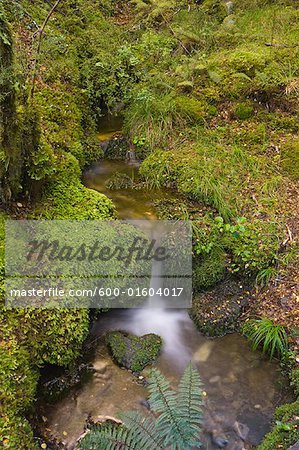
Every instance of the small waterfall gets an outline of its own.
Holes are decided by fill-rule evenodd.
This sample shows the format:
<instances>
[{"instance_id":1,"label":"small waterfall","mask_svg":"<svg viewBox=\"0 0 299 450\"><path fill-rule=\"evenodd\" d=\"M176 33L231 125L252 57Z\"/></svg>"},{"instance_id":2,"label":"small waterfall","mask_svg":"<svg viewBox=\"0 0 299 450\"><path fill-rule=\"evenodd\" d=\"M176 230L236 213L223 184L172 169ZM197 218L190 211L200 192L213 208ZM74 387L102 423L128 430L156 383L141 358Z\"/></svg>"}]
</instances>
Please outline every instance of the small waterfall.
<instances>
[{"instance_id":1,"label":"small waterfall","mask_svg":"<svg viewBox=\"0 0 299 450\"><path fill-rule=\"evenodd\" d=\"M133 149L129 149L131 150L128 150L126 154L126 158L129 162L131 164L137 164L136 154L134 150Z\"/></svg>"},{"instance_id":2,"label":"small waterfall","mask_svg":"<svg viewBox=\"0 0 299 450\"><path fill-rule=\"evenodd\" d=\"M130 310L130 322L128 325L131 332L139 336L150 333L154 333L162 337L163 341L163 351L172 361L174 365L182 370L192 358L191 352L184 340L184 330L193 325L186 309L173 309L164 307L167 303L165 299L159 295L148 297L145 306L141 309ZM150 288L152 288L157 292L159 288L163 288L163 279L161 276L163 269L162 262L153 261ZM152 234L153 238L155 238L155 234Z\"/></svg>"}]
</instances>

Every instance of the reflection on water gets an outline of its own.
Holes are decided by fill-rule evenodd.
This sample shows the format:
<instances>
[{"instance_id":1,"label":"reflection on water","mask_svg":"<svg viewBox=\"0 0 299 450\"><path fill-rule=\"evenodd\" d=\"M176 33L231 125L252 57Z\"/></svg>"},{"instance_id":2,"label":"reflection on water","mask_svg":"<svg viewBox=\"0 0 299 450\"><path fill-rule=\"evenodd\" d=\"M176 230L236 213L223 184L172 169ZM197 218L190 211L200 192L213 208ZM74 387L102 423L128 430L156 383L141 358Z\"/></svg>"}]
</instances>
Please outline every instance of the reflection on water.
<instances>
[{"instance_id":1,"label":"reflection on water","mask_svg":"<svg viewBox=\"0 0 299 450\"><path fill-rule=\"evenodd\" d=\"M116 133L120 133L122 129L123 124L123 120L121 116L109 115L102 116L99 121L98 134L98 139L102 142L112 138Z\"/></svg>"},{"instance_id":2,"label":"reflection on water","mask_svg":"<svg viewBox=\"0 0 299 450\"><path fill-rule=\"evenodd\" d=\"M147 219L151 220L157 218L154 208L153 203L156 200L167 197L170 194L160 191L152 191L132 189L122 190L111 190L106 187L106 183L112 175L116 172L124 173L132 178L132 180L136 180L138 172L138 166L128 164L124 161L114 161L104 160L94 165L85 172L83 179L84 184L89 188L94 189L102 193L103 193L111 199L115 205L120 219Z\"/></svg>"},{"instance_id":3,"label":"reflection on water","mask_svg":"<svg viewBox=\"0 0 299 450\"><path fill-rule=\"evenodd\" d=\"M205 337L198 332L186 310L171 310L144 309L140 310L116 310L103 314L93 327L90 338L98 343L94 354L91 360L96 371L91 380L78 390L71 391L67 398L54 405L46 405L47 427L54 436L66 443L67 448L71 449L83 430L86 419L91 416L95 419L99 416L116 416L119 411L134 409L146 411L141 402L146 398L147 390L139 384L133 374L116 366L111 359L101 337L107 330L125 330L139 335L155 332L163 338L163 351L155 365L167 376L171 383L175 387L184 368L191 359L202 377L204 396L204 421L203 450L210 450L219 448L215 443L215 435L228 440L227 450L247 448L257 444L269 430L274 408L285 400L280 392L282 380L278 364L267 360L258 352L252 352L248 342L238 334L233 334L212 340ZM143 218L156 219L153 207L153 193L133 190L125 191L111 191L106 188L105 183L115 171L124 172L135 178L137 169L119 161L102 161L85 173L84 181L87 186L108 195L116 205L120 218L136 219ZM239 428L246 434L246 444L240 439ZM155 199L165 193L154 193Z\"/></svg>"},{"instance_id":4,"label":"reflection on water","mask_svg":"<svg viewBox=\"0 0 299 450\"><path fill-rule=\"evenodd\" d=\"M166 342L161 355L155 365L168 377L172 385L176 387L180 374L190 359L199 370L202 380L205 393L205 428L210 431L218 428L221 436L227 437L231 445L235 444L236 435L232 430L236 422L246 425L249 429L247 440L255 446L269 430L272 415L275 408L282 400L279 390L280 373L278 364L267 360L258 352L252 352L248 343L241 335L234 334L212 340L201 335L196 329L186 310L164 312L172 318L166 322L156 309L150 313L159 315L146 317L137 315L146 311L116 310L102 315L92 328L91 339L99 339L107 330L119 329L140 334L155 332L161 335ZM85 386L56 405L48 407L48 426L54 433L69 444L69 448L82 431L86 419L90 414L95 418L101 415L116 416L119 411L134 409L145 410L140 402L146 398L147 392L145 388L139 385L133 375L115 365L111 360L104 345L100 341L92 361L97 371L93 377ZM203 449L216 449L207 434L203 439L205 443ZM172 323L175 329L167 326ZM179 336L175 334L179 327ZM233 448L229 444L226 449ZM67 431L67 437L62 433Z\"/></svg>"}]
</instances>

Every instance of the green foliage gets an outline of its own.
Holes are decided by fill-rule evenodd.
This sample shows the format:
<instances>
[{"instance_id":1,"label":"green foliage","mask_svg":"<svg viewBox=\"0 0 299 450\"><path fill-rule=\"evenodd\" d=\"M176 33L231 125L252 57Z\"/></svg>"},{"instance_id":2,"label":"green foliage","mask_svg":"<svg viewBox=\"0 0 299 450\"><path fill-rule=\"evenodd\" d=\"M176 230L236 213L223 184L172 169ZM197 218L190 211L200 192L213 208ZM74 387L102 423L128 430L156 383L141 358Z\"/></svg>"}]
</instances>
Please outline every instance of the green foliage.
<instances>
[{"instance_id":1,"label":"green foliage","mask_svg":"<svg viewBox=\"0 0 299 450\"><path fill-rule=\"evenodd\" d=\"M297 397L299 398L299 369L292 369L290 375L290 384L293 389L296 396Z\"/></svg>"},{"instance_id":2,"label":"green foliage","mask_svg":"<svg viewBox=\"0 0 299 450\"><path fill-rule=\"evenodd\" d=\"M148 334L140 337L116 331L114 331L107 334L106 339L106 343L110 348L113 356L118 364L132 370L134 372L139 372L146 366L156 360L161 350L162 344L162 339L158 336L154 334Z\"/></svg>"},{"instance_id":3,"label":"green foliage","mask_svg":"<svg viewBox=\"0 0 299 450\"><path fill-rule=\"evenodd\" d=\"M156 369L151 370L148 380L148 388L150 392L149 401L154 416L145 417L136 412L131 412L119 414L124 424L119 426L106 425L94 428L86 435L80 443L81 448L88 450L116 449L120 446L153 450L161 450L167 448L181 450L185 450L200 446L199 437L202 419L201 403L201 384L198 372L192 368L191 363L185 370L180 382L177 393L170 389L168 380Z\"/></svg>"},{"instance_id":4,"label":"green foliage","mask_svg":"<svg viewBox=\"0 0 299 450\"><path fill-rule=\"evenodd\" d=\"M298 429L299 422L298 418L299 414L299 401L297 400L296 402L288 404L283 405L276 409L275 414L276 424L271 432L267 434L262 443L258 446L258 450L267 450L270 448L280 448L287 449L291 446L297 443L299 439L299 427Z\"/></svg>"},{"instance_id":5,"label":"green foliage","mask_svg":"<svg viewBox=\"0 0 299 450\"><path fill-rule=\"evenodd\" d=\"M171 94L162 95L158 95L146 88L141 91L140 87L132 99L130 105L125 114L125 130L129 131L133 136L140 135L144 136L151 147L166 145L171 135L176 132L176 129L181 129L188 125L198 123L203 123L205 112L204 106L198 101L192 98L181 96L175 96Z\"/></svg>"},{"instance_id":6,"label":"green foliage","mask_svg":"<svg viewBox=\"0 0 299 450\"><path fill-rule=\"evenodd\" d=\"M241 120L245 120L251 118L253 114L254 110L255 109L251 106L245 103L240 103L236 105L234 109L234 113L235 117Z\"/></svg>"},{"instance_id":7,"label":"green foliage","mask_svg":"<svg viewBox=\"0 0 299 450\"><path fill-rule=\"evenodd\" d=\"M245 322L242 328L243 333L252 343L254 351L261 345L264 353L269 353L270 358L272 359L274 355L281 355L287 350L288 346L288 338L285 329L282 325L277 325L273 323L271 319L266 318L256 319L257 320L252 319Z\"/></svg>"},{"instance_id":8,"label":"green foliage","mask_svg":"<svg viewBox=\"0 0 299 450\"><path fill-rule=\"evenodd\" d=\"M226 272L226 253L219 247L215 247L207 254L196 260L193 266L192 278L193 286L194 291L197 292L208 288L216 284L221 281L224 277Z\"/></svg>"},{"instance_id":9,"label":"green foliage","mask_svg":"<svg viewBox=\"0 0 299 450\"><path fill-rule=\"evenodd\" d=\"M33 437L33 433L30 426L28 422L23 416L9 412L4 412L0 411L0 445L5 449L10 450L14 450L24 448L27 450L35 450L36 446Z\"/></svg>"},{"instance_id":10,"label":"green foliage","mask_svg":"<svg viewBox=\"0 0 299 450\"><path fill-rule=\"evenodd\" d=\"M296 180L299 179L299 142L295 140L295 141L288 143L285 144L282 149L282 167L285 173Z\"/></svg>"}]
</instances>

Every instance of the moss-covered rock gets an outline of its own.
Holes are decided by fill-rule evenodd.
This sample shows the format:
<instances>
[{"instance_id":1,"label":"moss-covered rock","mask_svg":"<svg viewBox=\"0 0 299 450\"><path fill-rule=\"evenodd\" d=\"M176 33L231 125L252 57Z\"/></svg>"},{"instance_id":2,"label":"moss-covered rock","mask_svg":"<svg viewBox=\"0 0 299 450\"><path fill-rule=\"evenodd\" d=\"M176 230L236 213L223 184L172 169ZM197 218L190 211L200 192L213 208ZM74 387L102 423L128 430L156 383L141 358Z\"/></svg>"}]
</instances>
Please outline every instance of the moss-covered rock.
<instances>
[{"instance_id":1,"label":"moss-covered rock","mask_svg":"<svg viewBox=\"0 0 299 450\"><path fill-rule=\"evenodd\" d=\"M107 142L107 145L105 151L104 149L104 154L105 158L110 159L116 159L123 160L125 159L130 148L129 146L129 142L126 137L121 136L117 136Z\"/></svg>"},{"instance_id":2,"label":"moss-covered rock","mask_svg":"<svg viewBox=\"0 0 299 450\"><path fill-rule=\"evenodd\" d=\"M120 331L115 331L107 333L106 342L110 349L113 357L117 363L121 366L131 370L134 372L139 372L146 366L156 360L161 350L162 344L162 340L158 335L152 334L148 334L140 337Z\"/></svg>"}]
</instances>

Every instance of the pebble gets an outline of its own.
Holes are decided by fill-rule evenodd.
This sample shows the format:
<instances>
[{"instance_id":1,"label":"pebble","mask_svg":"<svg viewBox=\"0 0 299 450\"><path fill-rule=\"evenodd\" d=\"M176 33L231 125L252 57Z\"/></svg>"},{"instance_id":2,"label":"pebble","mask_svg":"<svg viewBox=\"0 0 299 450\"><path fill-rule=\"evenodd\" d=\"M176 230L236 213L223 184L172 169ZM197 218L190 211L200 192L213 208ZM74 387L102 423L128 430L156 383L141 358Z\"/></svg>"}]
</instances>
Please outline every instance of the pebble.
<instances>
[{"instance_id":1,"label":"pebble","mask_svg":"<svg viewBox=\"0 0 299 450\"><path fill-rule=\"evenodd\" d=\"M215 437L213 436L212 440L214 441L212 442L220 448L223 448L227 446L229 442L226 438L220 437Z\"/></svg>"},{"instance_id":2,"label":"pebble","mask_svg":"<svg viewBox=\"0 0 299 450\"><path fill-rule=\"evenodd\" d=\"M220 381L221 377L218 375L215 376L211 378L210 377L209 383L214 384L214 383L218 383Z\"/></svg>"}]
</instances>

